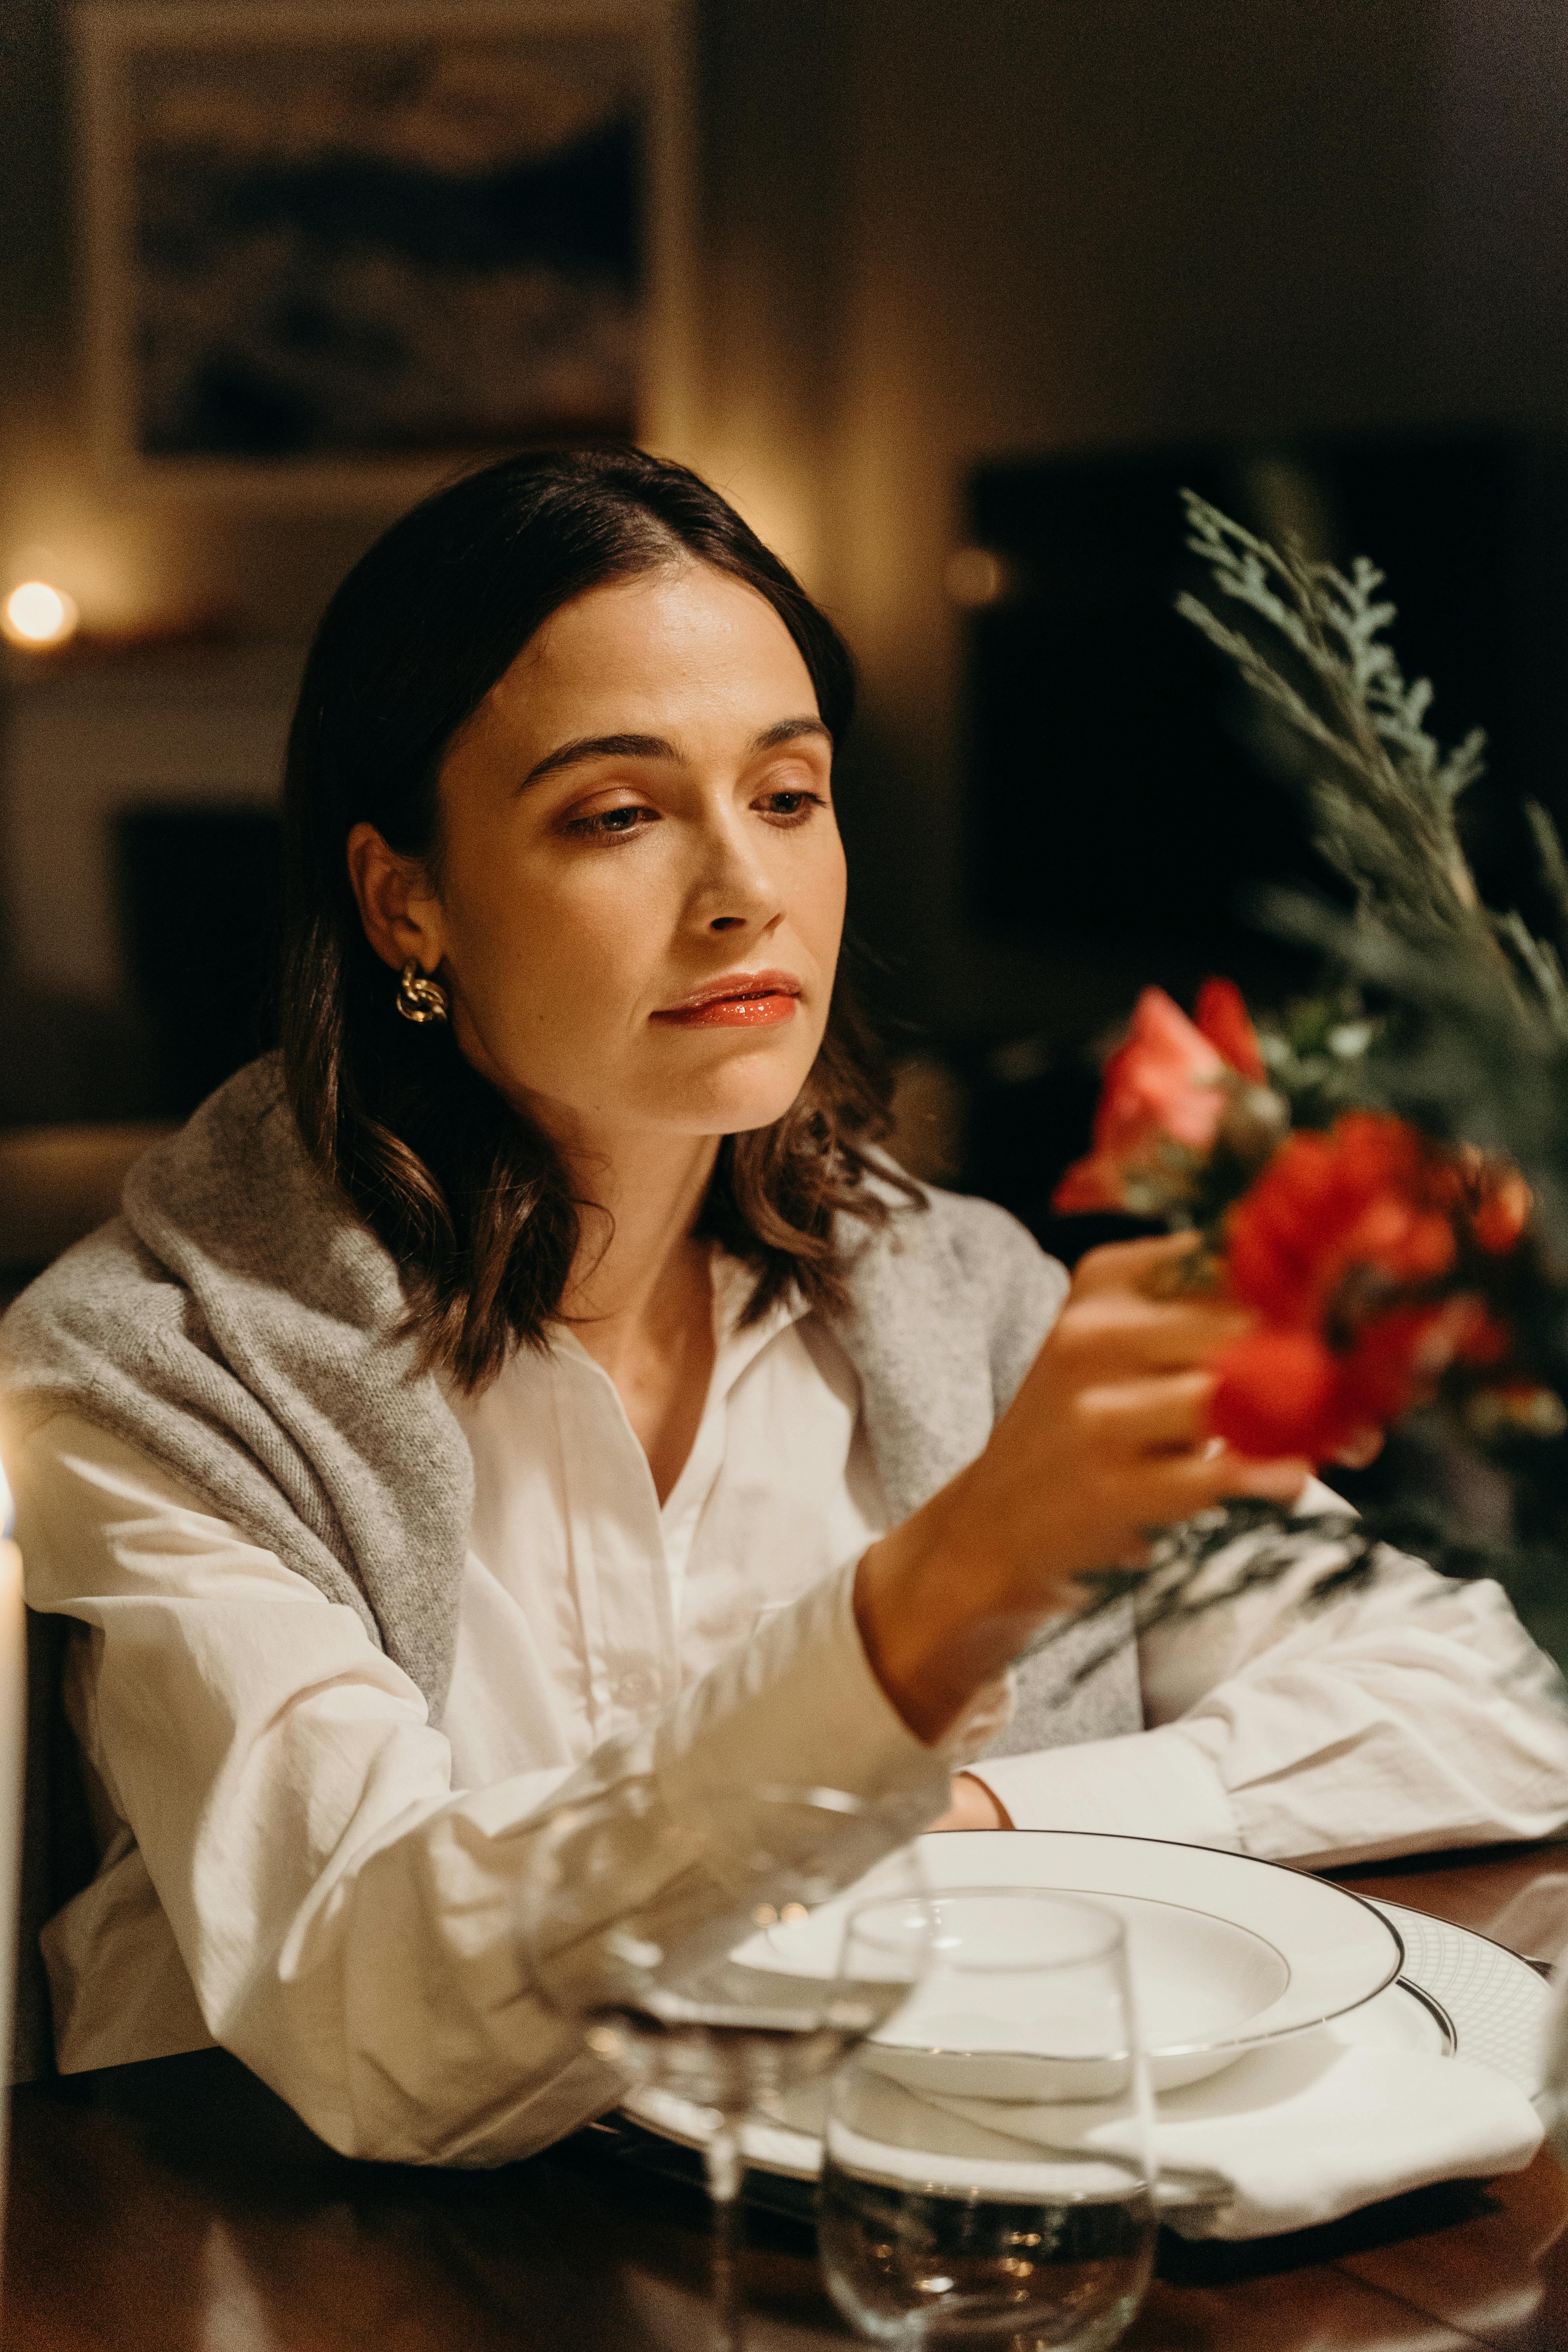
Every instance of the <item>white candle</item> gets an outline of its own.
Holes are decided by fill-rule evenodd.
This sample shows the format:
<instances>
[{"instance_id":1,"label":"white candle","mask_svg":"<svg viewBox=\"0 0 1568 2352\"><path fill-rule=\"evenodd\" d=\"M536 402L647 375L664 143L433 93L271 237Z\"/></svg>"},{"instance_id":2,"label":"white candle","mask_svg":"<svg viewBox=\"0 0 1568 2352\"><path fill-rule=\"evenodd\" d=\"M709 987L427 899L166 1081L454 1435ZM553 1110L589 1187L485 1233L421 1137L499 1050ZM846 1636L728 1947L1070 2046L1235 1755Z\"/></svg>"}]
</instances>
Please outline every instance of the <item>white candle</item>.
<instances>
[{"instance_id":1,"label":"white candle","mask_svg":"<svg viewBox=\"0 0 1568 2352\"><path fill-rule=\"evenodd\" d=\"M0 2051L7 2084L10 2077L16 1982L18 1885L22 1821L26 1712L26 1625L20 1551L8 1536L14 1517L9 1489L0 1470L0 1525L5 1532L0 1542ZM9 2095L0 2100L0 2197L4 2190L8 2140Z\"/></svg>"}]
</instances>

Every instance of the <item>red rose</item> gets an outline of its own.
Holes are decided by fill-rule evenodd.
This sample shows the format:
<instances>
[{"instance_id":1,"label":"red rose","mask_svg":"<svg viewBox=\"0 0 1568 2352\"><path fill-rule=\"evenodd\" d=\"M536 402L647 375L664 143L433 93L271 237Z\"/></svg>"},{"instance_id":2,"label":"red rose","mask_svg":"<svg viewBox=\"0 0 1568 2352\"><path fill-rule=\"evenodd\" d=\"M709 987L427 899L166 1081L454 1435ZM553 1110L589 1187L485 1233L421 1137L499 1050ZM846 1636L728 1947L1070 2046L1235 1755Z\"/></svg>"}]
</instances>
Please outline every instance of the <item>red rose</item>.
<instances>
[{"instance_id":1,"label":"red rose","mask_svg":"<svg viewBox=\"0 0 1568 2352\"><path fill-rule=\"evenodd\" d=\"M1455 1220L1475 1215L1468 1170L1403 1121L1384 1113L1356 1112L1343 1116L1329 1134L1303 1133L1289 1138L1226 1220L1226 1264L1231 1293L1261 1314L1266 1325L1220 1354L1211 1427L1244 1452L1330 1456L1369 1427L1384 1427L1431 1393L1450 1363L1491 1364L1506 1356L1511 1336L1475 1296L1431 1297L1458 1260ZM1502 1200L1497 1230L1518 1206L1499 1184L1485 1196Z\"/></svg>"},{"instance_id":2,"label":"red rose","mask_svg":"<svg viewBox=\"0 0 1568 2352\"><path fill-rule=\"evenodd\" d=\"M1441 1164L1417 1132L1386 1114L1358 1112L1342 1117L1329 1135L1302 1132L1289 1138L1226 1220L1226 1255L1234 1295L1278 1324L1316 1328L1348 1276L1357 1272L1384 1292L1436 1281L1452 1267L1458 1250L1452 1225L1442 1206Z\"/></svg>"},{"instance_id":3,"label":"red rose","mask_svg":"<svg viewBox=\"0 0 1568 2352\"><path fill-rule=\"evenodd\" d=\"M1345 1426L1339 1390L1339 1362L1318 1334L1303 1330L1265 1328L1232 1343L1215 1361L1219 1381L1209 1406L1209 1428L1240 1453L1259 1460L1301 1455L1315 1460L1325 1458L1345 1443L1356 1425Z\"/></svg>"},{"instance_id":4,"label":"red rose","mask_svg":"<svg viewBox=\"0 0 1568 2352\"><path fill-rule=\"evenodd\" d=\"M1445 1309L1426 1307L1399 1308L1363 1326L1350 1349L1335 1349L1317 1331L1266 1327L1233 1343L1214 1360L1218 1381L1208 1412L1211 1431L1255 1459L1300 1455L1315 1461L1329 1459L1367 1430L1396 1420L1433 1380L1453 1349L1439 1335Z\"/></svg>"},{"instance_id":5,"label":"red rose","mask_svg":"<svg viewBox=\"0 0 1568 2352\"><path fill-rule=\"evenodd\" d=\"M1267 1084L1267 1073L1254 1029L1239 990L1228 979L1210 978L1200 988L1194 1010L1195 1025L1234 1071L1255 1085Z\"/></svg>"},{"instance_id":6,"label":"red rose","mask_svg":"<svg viewBox=\"0 0 1568 2352\"><path fill-rule=\"evenodd\" d=\"M1155 1177L1173 1146L1196 1155L1208 1151L1226 1108L1228 1073L1261 1084L1265 1076L1257 1041L1238 992L1226 981L1209 981L1200 992L1195 1025L1163 991L1151 986L1139 997L1129 1038L1107 1061L1094 1126L1092 1152L1067 1171L1054 1195L1053 1206L1062 1213L1139 1206L1128 1194L1140 1177Z\"/></svg>"}]
</instances>

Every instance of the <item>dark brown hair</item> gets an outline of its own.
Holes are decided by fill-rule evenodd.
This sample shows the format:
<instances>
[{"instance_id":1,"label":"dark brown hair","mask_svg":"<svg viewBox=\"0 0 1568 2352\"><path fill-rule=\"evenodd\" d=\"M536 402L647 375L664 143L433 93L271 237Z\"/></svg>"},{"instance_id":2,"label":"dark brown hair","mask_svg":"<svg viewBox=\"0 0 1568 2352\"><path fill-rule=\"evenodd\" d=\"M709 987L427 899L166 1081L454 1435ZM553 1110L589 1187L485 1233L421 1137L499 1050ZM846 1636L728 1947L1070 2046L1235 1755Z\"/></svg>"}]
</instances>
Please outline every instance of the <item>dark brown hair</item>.
<instances>
[{"instance_id":1,"label":"dark brown hair","mask_svg":"<svg viewBox=\"0 0 1568 2352\"><path fill-rule=\"evenodd\" d=\"M445 1025L413 1026L395 1013L394 977L366 940L346 869L346 837L360 821L439 877L439 770L456 735L541 625L561 606L595 586L693 558L734 576L768 600L800 649L836 746L854 708L853 666L837 632L730 506L694 473L632 449L530 452L461 479L415 507L371 548L330 601L308 660L289 744L284 799L286 940L281 1024L289 1096L309 1151L396 1259L424 1356L471 1391L493 1378L516 1345L536 1343L562 1304L584 1211L549 1139L465 1062ZM706 1207L704 1228L758 1273L750 1314L761 1314L794 1281L812 1307L841 1308L847 1294L838 1215L884 1222L887 1171L864 1151L887 1130L887 1089L879 1058L839 982L816 1065L791 1109L771 1127L723 1139Z\"/></svg>"}]
</instances>

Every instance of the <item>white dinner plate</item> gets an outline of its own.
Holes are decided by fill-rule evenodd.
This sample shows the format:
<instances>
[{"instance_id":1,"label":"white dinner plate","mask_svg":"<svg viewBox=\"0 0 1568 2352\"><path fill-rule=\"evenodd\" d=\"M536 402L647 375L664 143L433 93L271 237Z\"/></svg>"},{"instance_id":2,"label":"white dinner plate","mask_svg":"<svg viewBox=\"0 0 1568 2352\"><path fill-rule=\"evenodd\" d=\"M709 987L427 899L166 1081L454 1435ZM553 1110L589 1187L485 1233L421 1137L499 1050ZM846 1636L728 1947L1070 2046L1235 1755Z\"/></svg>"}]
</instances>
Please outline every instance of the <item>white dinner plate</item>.
<instances>
[{"instance_id":1,"label":"white dinner plate","mask_svg":"<svg viewBox=\"0 0 1568 2352\"><path fill-rule=\"evenodd\" d=\"M1526 1961L1489 1937L1403 1906L1379 1901L1376 1905L1400 1935L1407 1954L1397 1990L1422 2003L1435 2019L1446 2054L1458 2055L1505 2077L1535 2102L1543 2089L1547 2021L1553 1998L1552 1987Z\"/></svg>"},{"instance_id":2,"label":"white dinner plate","mask_svg":"<svg viewBox=\"0 0 1568 2352\"><path fill-rule=\"evenodd\" d=\"M1305 2031L1371 2000L1398 1976L1404 1957L1399 1937L1384 1916L1346 1889L1280 1866L1205 1848L1109 1834L1016 1831L945 1833L919 1841L925 1876L932 1893L1012 1887L1082 1895L1118 1911L1126 1924L1135 1992L1155 2090L1168 2090L1215 2073L1257 2045ZM853 1889L800 1923L752 1937L734 1956L747 1964L811 1976L833 1973L847 1916L861 1893ZM932 2039L922 2016L916 2039Z\"/></svg>"},{"instance_id":3,"label":"white dinner plate","mask_svg":"<svg viewBox=\"0 0 1568 2352\"><path fill-rule=\"evenodd\" d=\"M1049 1885L1068 1892L1058 1861L1074 1862L1073 1889L1100 1900L1121 1893L1130 1871L1144 1901L1152 1873L1179 1872L1187 1909L1198 1900L1200 1881L1206 1904L1227 1902L1245 1886L1249 1927L1263 1916L1255 1905L1274 1895L1272 1943L1291 1955L1293 1988L1298 1980L1294 1929L1304 1922L1309 1935L1300 1977L1325 1985L1332 1979L1312 1960L1318 1937L1371 1916L1394 1958L1394 1975L1339 2009L1272 2027L1262 2039L1330 2021L1336 2040L1461 2056L1499 2072L1534 2098L1541 2087L1542 2034L1552 1990L1526 1962L1489 1939L1400 1906L1378 1903L1279 1866L1208 1850L1086 1833L1016 1832L951 1833L923 1842L929 1878L939 1887L973 1884L982 1864L989 1885ZM821 2084L805 2084L785 2098L786 2123L751 2123L744 2133L747 2161L759 2171L798 2182L814 2180L820 2166ZM694 2149L704 2138L700 2112L662 2092L647 2091L626 2101L627 2116L660 2138ZM1324 1907L1301 1903L1301 1893L1314 1891L1331 1900ZM1044 1840L1050 1840L1049 1869L1039 1859Z\"/></svg>"}]
</instances>

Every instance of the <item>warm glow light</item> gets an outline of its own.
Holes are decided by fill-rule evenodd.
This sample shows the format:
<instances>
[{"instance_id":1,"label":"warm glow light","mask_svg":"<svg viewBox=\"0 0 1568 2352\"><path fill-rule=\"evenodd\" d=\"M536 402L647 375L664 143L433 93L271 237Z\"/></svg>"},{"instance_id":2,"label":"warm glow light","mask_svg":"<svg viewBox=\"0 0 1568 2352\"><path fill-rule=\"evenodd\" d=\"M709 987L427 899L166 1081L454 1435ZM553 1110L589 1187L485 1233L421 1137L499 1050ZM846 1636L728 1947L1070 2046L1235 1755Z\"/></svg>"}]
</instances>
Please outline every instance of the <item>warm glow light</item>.
<instances>
[{"instance_id":1,"label":"warm glow light","mask_svg":"<svg viewBox=\"0 0 1568 2352\"><path fill-rule=\"evenodd\" d=\"M6 598L0 622L5 635L16 644L39 647L60 644L74 635L78 621L77 606L69 594L39 580L29 580L16 586Z\"/></svg>"},{"instance_id":2,"label":"warm glow light","mask_svg":"<svg viewBox=\"0 0 1568 2352\"><path fill-rule=\"evenodd\" d=\"M970 545L954 551L945 568L944 580L949 598L964 609L978 609L1002 602L1012 585L1008 567L1002 557L990 549Z\"/></svg>"}]
</instances>

